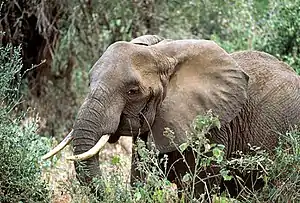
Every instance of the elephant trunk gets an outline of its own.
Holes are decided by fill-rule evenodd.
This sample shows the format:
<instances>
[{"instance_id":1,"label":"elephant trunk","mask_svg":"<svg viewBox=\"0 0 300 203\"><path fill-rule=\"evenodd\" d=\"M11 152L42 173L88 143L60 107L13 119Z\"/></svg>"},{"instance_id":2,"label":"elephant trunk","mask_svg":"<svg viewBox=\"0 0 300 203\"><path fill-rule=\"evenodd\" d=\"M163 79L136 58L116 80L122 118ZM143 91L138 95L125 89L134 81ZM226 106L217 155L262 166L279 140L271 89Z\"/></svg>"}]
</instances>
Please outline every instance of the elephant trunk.
<instances>
[{"instance_id":1,"label":"elephant trunk","mask_svg":"<svg viewBox=\"0 0 300 203\"><path fill-rule=\"evenodd\" d=\"M74 163L77 176L77 177L81 183L90 183L93 177L95 177L100 174L99 161L99 155L98 153L92 157L82 161L75 161ZM74 155L78 155L83 153L89 150L95 145L97 141L95 137L95 133L82 130L77 128L74 132L74 142L73 140Z\"/></svg>"},{"instance_id":2,"label":"elephant trunk","mask_svg":"<svg viewBox=\"0 0 300 203\"><path fill-rule=\"evenodd\" d=\"M117 113L120 105L107 101L104 99L100 100L94 95L89 95L79 110L77 118L74 124L73 131L74 129L73 135L74 139L73 140L74 156L82 154L88 151L96 145L97 146L99 140L105 136L104 134L110 134L114 133L117 129L119 123L120 117ZM100 175L99 160L99 150L87 159L80 161L74 161L77 177L81 183L86 184L90 183L95 176Z\"/></svg>"}]
</instances>

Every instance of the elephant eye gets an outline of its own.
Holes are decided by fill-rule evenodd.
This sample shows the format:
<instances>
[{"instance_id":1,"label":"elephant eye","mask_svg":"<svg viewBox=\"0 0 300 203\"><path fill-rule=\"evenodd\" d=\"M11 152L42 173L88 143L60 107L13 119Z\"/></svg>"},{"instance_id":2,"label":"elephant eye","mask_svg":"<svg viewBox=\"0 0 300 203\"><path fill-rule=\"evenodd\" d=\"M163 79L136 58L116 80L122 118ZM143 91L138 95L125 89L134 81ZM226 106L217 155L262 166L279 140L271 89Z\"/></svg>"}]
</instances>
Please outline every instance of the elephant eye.
<instances>
[{"instance_id":1,"label":"elephant eye","mask_svg":"<svg viewBox=\"0 0 300 203\"><path fill-rule=\"evenodd\" d=\"M128 91L127 92L128 95L131 96L138 94L140 91L139 87L134 87L136 88L133 88Z\"/></svg>"}]
</instances>

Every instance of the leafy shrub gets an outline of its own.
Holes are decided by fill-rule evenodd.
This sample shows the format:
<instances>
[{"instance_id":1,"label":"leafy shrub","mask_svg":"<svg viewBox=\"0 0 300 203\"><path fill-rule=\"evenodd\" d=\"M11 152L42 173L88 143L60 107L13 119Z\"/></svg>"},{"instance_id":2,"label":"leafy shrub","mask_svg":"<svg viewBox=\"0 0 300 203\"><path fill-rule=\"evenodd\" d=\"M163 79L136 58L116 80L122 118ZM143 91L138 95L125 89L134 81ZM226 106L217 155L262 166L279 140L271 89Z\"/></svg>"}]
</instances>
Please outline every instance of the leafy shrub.
<instances>
[{"instance_id":1,"label":"leafy shrub","mask_svg":"<svg viewBox=\"0 0 300 203\"><path fill-rule=\"evenodd\" d=\"M245 191L239 195L239 199L243 202L298 202L300 198L300 167L299 169L300 161L300 132L296 129L279 136L279 142L273 154L269 154L257 147L252 147L252 151L256 154L244 154L239 157L228 160L227 166L231 166L231 169L238 169L241 173L250 170L259 172L260 178L264 180L265 184L262 190L256 191L255 192ZM256 179L252 181L257 181Z\"/></svg>"},{"instance_id":2,"label":"leafy shrub","mask_svg":"<svg viewBox=\"0 0 300 203\"><path fill-rule=\"evenodd\" d=\"M159 152L152 141L152 143L144 144L146 143L138 138L136 146L137 155L139 155L139 161L137 165L137 170L143 175L145 179L145 183L141 180L136 182L132 189L133 197L132 196L133 202L156 202L160 203L167 202L174 202L178 199L177 195L177 191L175 190L174 186L167 178L168 172L164 169L159 166L163 166L162 165L166 166L168 159L167 155L161 158L160 159Z\"/></svg>"},{"instance_id":3,"label":"leafy shrub","mask_svg":"<svg viewBox=\"0 0 300 203\"><path fill-rule=\"evenodd\" d=\"M294 1L286 0L282 1L272 0L254 1L242 0L232 2L232 8L228 10L228 18L226 23L221 24L223 32L215 32L211 35L211 39L217 41L223 48L229 52L232 52L242 50L259 50L269 53L286 62L296 70L299 75L300 73L300 50L299 46L300 40L300 10L299 6L300 2L299 0Z\"/></svg>"},{"instance_id":4,"label":"leafy shrub","mask_svg":"<svg viewBox=\"0 0 300 203\"><path fill-rule=\"evenodd\" d=\"M269 3L273 4L273 8L264 17L263 23L258 26L261 26L261 30L259 40L257 40L256 49L264 51L269 53L283 60L293 67L300 75L300 46L299 48L300 40L300 6L299 8L300 0L290 1L286 0L282 1L276 1L274 0Z\"/></svg>"},{"instance_id":5,"label":"leafy shrub","mask_svg":"<svg viewBox=\"0 0 300 203\"><path fill-rule=\"evenodd\" d=\"M271 162L264 163L264 165L267 170L267 174L265 178L267 183L262 192L255 195L260 199L265 200L272 202L284 202L288 200L291 202L298 202L300 199L300 138L300 134L299 130L295 129L280 136L279 139L279 144L275 151L275 155L271 156Z\"/></svg>"},{"instance_id":6,"label":"leafy shrub","mask_svg":"<svg viewBox=\"0 0 300 203\"><path fill-rule=\"evenodd\" d=\"M63 189L71 198L73 203L90 202L94 202L115 203L122 202L126 203L128 202L132 202L132 195L130 186L128 185L129 175L128 173L125 174L124 172L128 166L128 157L120 156L114 156L111 160L103 161L102 160L100 168L102 173L100 177L94 179L92 183L88 186L81 185L77 179L68 179L61 183Z\"/></svg>"},{"instance_id":7,"label":"leafy shrub","mask_svg":"<svg viewBox=\"0 0 300 203\"><path fill-rule=\"evenodd\" d=\"M46 152L49 148L46 144L45 140L42 139L35 133L37 128L36 121L23 122L24 115L20 115L15 113L14 109L17 108L20 99L19 90L20 81L21 77L19 73L21 69L22 65L20 54L20 47L15 48L10 45L5 46L0 46L0 96L1 100L0 119L0 161L1 165L0 170L0 202L49 202L49 192L46 185L41 179L41 167L38 161L40 156Z\"/></svg>"}]
</instances>

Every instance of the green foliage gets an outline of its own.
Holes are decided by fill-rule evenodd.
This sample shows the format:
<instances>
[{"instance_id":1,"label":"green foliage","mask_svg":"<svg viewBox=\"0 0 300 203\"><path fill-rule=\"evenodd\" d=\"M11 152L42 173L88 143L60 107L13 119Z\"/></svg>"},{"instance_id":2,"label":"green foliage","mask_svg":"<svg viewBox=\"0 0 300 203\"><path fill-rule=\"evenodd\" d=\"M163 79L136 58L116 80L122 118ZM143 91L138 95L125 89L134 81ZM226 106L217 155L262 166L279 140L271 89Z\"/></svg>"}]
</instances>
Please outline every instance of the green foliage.
<instances>
[{"instance_id":1,"label":"green foliage","mask_svg":"<svg viewBox=\"0 0 300 203\"><path fill-rule=\"evenodd\" d=\"M167 202L174 202L178 199L177 194L174 188L174 185L170 183L167 179L167 174L168 172L160 166L166 166L168 159L167 155L162 158L159 157L159 152L155 147L154 143L149 143L145 144L145 142L141 140L138 140L136 145L137 153L139 156L139 161L137 165L137 170L143 175L141 176L145 179L144 183L142 179L141 182L137 182L132 190L133 194L133 202L161 202L159 203Z\"/></svg>"},{"instance_id":2,"label":"green foliage","mask_svg":"<svg viewBox=\"0 0 300 203\"><path fill-rule=\"evenodd\" d=\"M32 121L23 121L24 115L18 116L13 111L18 106L19 92L20 76L19 72L22 66L20 55L20 48L15 48L10 45L0 47L0 95L1 99L0 120L0 161L1 165L0 170L0 202L49 202L49 195L47 186L41 179L41 167L38 161L41 155L45 153L49 148L45 144L45 140L41 139L35 132L37 127L35 119Z\"/></svg>"},{"instance_id":3,"label":"green foliage","mask_svg":"<svg viewBox=\"0 0 300 203\"><path fill-rule=\"evenodd\" d=\"M161 27L160 32L161 35L172 39L195 38L209 39L211 34L216 33L223 33L221 26L223 22L228 10L231 5L230 4L226 4L221 0L212 1L206 0L195 0L191 1L175 1L171 2L167 1L162 1L162 3L156 7L156 15L160 16L165 21L162 21L160 27Z\"/></svg>"},{"instance_id":4,"label":"green foliage","mask_svg":"<svg viewBox=\"0 0 300 203\"><path fill-rule=\"evenodd\" d=\"M241 1L232 1L232 7L228 10L228 14L226 22L220 24L222 32L214 32L210 38L216 41L228 52L232 52L242 50L257 50L269 53L284 61L290 65L300 74L300 51L299 47L300 39L300 15L299 0L294 1L286 0L282 1L274 0L257 1L241 0Z\"/></svg>"},{"instance_id":5,"label":"green foliage","mask_svg":"<svg viewBox=\"0 0 300 203\"><path fill-rule=\"evenodd\" d=\"M76 203L89 202L102 202L107 203L122 202L126 203L132 202L132 196L131 189L128 185L128 174L126 177L124 174L124 168L128 161L125 157L114 156L111 161L101 163L101 171L103 172L100 177L94 178L92 182L89 186L84 186L79 183L76 179L71 179L62 183L63 187L72 198L72 202Z\"/></svg>"},{"instance_id":6,"label":"green foliage","mask_svg":"<svg viewBox=\"0 0 300 203\"><path fill-rule=\"evenodd\" d=\"M259 39L255 48L269 53L281 59L286 62L294 68L300 74L300 46L299 48L300 40L300 6L299 8L300 0L290 1L286 0L282 1L277 1L273 0L269 2L274 6L264 17L264 22L260 25L262 28Z\"/></svg>"},{"instance_id":7,"label":"green foliage","mask_svg":"<svg viewBox=\"0 0 300 203\"><path fill-rule=\"evenodd\" d=\"M299 201L300 197L300 137L300 133L298 128L292 131L280 136L279 139L279 144L276 149L275 154L272 158L272 162L265 163L264 165L268 170L268 174L266 178L267 184L264 188L263 192L256 195L262 199L266 199L271 202L285 202L287 199L291 202L295 202Z\"/></svg>"},{"instance_id":8,"label":"green foliage","mask_svg":"<svg viewBox=\"0 0 300 203\"><path fill-rule=\"evenodd\" d=\"M255 5L253 1L245 0L239 1L233 1L232 6L228 11L228 15L226 18L226 22L220 25L222 27L223 33L217 32L212 33L211 39L218 42L226 51L231 52L242 50L253 49L253 44L255 40L257 27L255 26L256 20L255 16L258 14Z\"/></svg>"},{"instance_id":9,"label":"green foliage","mask_svg":"<svg viewBox=\"0 0 300 203\"><path fill-rule=\"evenodd\" d=\"M20 47L14 48L10 44L6 46L0 46L0 81L1 87L0 92L0 96L3 100L1 105L4 105L3 101L6 101L6 103L15 102L13 101L17 99L18 93L18 82L19 84L21 78L20 77L19 72L22 66L21 63L20 51ZM0 32L0 36L3 35Z\"/></svg>"},{"instance_id":10,"label":"green foliage","mask_svg":"<svg viewBox=\"0 0 300 203\"><path fill-rule=\"evenodd\" d=\"M288 200L291 202L298 202L300 198L300 167L299 169L300 161L300 134L298 129L296 129L279 136L279 143L273 155L269 154L257 147L251 147L252 153L243 154L239 151L239 158L233 158L227 161L226 167L230 168L230 172L239 171L239 175L251 171L255 171L259 174L258 178L262 179L265 183L265 184L262 190L251 192L246 190L237 197L243 202L285 202ZM239 177L235 177L237 181L240 181ZM256 182L256 179L252 180Z\"/></svg>"}]
</instances>

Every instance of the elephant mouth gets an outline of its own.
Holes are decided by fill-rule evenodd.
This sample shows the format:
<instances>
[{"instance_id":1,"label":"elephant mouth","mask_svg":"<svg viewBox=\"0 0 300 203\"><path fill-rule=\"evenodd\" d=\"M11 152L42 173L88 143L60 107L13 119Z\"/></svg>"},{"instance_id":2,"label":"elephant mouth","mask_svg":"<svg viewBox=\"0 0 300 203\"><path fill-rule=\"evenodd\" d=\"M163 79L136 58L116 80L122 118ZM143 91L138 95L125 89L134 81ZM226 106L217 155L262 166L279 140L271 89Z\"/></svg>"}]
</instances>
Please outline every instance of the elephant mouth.
<instances>
[{"instance_id":1,"label":"elephant mouth","mask_svg":"<svg viewBox=\"0 0 300 203\"><path fill-rule=\"evenodd\" d=\"M118 127L117 132L116 130L115 135L122 136L137 136L140 134L144 133L145 131L149 131L149 129L148 125L145 125L145 121L144 123L145 118L140 116L141 115L131 116L130 116L126 114L122 114L121 116L121 120Z\"/></svg>"},{"instance_id":2,"label":"elephant mouth","mask_svg":"<svg viewBox=\"0 0 300 203\"><path fill-rule=\"evenodd\" d=\"M116 135L120 137L121 136L136 136L142 133L142 129L140 128L134 128L136 129L130 128L119 128L114 135Z\"/></svg>"}]
</instances>

